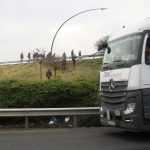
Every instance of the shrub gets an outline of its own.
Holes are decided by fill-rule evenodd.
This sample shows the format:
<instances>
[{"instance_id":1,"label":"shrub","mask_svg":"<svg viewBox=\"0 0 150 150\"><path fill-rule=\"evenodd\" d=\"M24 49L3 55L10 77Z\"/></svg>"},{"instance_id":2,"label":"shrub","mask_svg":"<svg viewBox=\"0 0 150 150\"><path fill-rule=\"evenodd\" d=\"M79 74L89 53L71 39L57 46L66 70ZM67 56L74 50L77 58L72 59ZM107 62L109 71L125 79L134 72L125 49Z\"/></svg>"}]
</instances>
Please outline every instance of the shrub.
<instances>
[{"instance_id":1,"label":"shrub","mask_svg":"<svg viewBox=\"0 0 150 150\"><path fill-rule=\"evenodd\" d=\"M49 82L47 81L42 83L38 82L31 82L31 83L23 81L9 80L11 81L1 81L0 84L0 107L3 108L33 108L44 107L42 108L51 107L81 107L92 106L96 106L96 105L98 101L98 88L96 84L89 82L84 81L80 82L70 82L58 80L52 80Z\"/></svg>"}]
</instances>

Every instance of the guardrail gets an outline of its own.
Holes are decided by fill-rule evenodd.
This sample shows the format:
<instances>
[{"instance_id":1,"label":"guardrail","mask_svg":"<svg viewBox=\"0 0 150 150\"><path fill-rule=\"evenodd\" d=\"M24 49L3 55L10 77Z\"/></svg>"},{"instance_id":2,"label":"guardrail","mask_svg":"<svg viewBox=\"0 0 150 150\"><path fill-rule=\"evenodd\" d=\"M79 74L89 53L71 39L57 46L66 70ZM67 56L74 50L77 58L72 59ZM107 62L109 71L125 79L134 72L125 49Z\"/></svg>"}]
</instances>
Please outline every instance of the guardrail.
<instances>
[{"instance_id":1,"label":"guardrail","mask_svg":"<svg viewBox=\"0 0 150 150\"><path fill-rule=\"evenodd\" d=\"M88 55L76 56L77 59L89 59L94 58L92 59L97 58L102 58L104 54L104 51L100 51L99 53L91 54L93 55ZM24 60L22 61L10 61L0 62L0 65L11 64L18 64L27 63L30 61L28 60ZM71 57L68 57L65 59L70 60L71 60ZM34 61L35 60L31 59L30 62Z\"/></svg>"},{"instance_id":2,"label":"guardrail","mask_svg":"<svg viewBox=\"0 0 150 150\"><path fill-rule=\"evenodd\" d=\"M77 127L77 116L82 115L99 114L99 107L80 107L76 108L26 108L10 109L0 109L0 117L25 117L25 128L28 128L29 124L29 117L40 116L73 116L74 120L73 121L74 127Z\"/></svg>"}]
</instances>

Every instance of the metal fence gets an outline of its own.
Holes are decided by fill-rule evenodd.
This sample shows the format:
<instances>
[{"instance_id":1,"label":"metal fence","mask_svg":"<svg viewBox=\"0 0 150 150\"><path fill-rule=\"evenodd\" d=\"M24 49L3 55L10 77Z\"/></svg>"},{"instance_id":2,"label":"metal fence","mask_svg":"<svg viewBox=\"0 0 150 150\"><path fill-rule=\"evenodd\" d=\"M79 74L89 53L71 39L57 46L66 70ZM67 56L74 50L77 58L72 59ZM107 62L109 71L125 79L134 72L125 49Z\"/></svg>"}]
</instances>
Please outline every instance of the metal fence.
<instances>
[{"instance_id":1,"label":"metal fence","mask_svg":"<svg viewBox=\"0 0 150 150\"><path fill-rule=\"evenodd\" d=\"M104 51L100 51L93 54L89 55L76 56L76 59L91 59L102 58L104 54ZM24 60L22 61L10 61L0 62L0 65L13 64L18 64L27 63L30 61L28 60ZM67 60L71 60L71 57L67 57ZM30 62L35 61L31 59Z\"/></svg>"},{"instance_id":2,"label":"metal fence","mask_svg":"<svg viewBox=\"0 0 150 150\"><path fill-rule=\"evenodd\" d=\"M73 126L76 127L77 127L77 116L82 115L90 115L99 114L99 107L78 107L76 108L26 108L10 109L0 109L0 117L24 117L25 119L25 128L28 128L29 126L29 117L42 116L73 116Z\"/></svg>"}]
</instances>

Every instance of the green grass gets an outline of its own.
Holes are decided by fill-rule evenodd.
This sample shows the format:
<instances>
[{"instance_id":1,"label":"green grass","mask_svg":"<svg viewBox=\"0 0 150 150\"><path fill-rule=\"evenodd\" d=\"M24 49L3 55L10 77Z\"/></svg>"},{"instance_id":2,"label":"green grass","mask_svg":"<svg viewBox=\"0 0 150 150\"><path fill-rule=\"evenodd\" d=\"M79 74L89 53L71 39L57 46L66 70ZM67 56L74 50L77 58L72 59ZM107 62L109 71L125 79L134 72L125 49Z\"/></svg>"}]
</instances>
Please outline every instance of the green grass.
<instances>
[{"instance_id":1,"label":"green grass","mask_svg":"<svg viewBox=\"0 0 150 150\"><path fill-rule=\"evenodd\" d=\"M40 82L40 66L38 62L24 64L10 65L1 65L0 68L0 108L53 108L76 107L90 107L99 106L99 102L100 100L98 91L98 80L99 72L101 65L102 60L98 59L91 60L81 60L77 61L76 66L73 66L71 62L67 62L67 69L63 72L60 68L57 72L57 76L55 77L59 80L55 80L54 75L49 83L45 76L47 69L51 68L53 75L54 71L52 66L48 66L42 65L43 81L44 82ZM95 116L82 116L78 118L79 126L95 126L99 125L99 115ZM17 119L13 119L10 121L16 123L22 121ZM2 120L2 122L7 124L9 121Z\"/></svg>"},{"instance_id":2,"label":"green grass","mask_svg":"<svg viewBox=\"0 0 150 150\"><path fill-rule=\"evenodd\" d=\"M90 60L78 60L76 64L76 66L73 66L71 62L67 62L67 68L64 72L60 69L57 70L56 78L66 81L80 81L84 80L95 81L98 79L99 72L101 64L102 61L99 59L94 59ZM38 62L29 62L31 63L23 64L5 65L1 65L0 68L0 80L22 80L31 81L35 81L39 82L40 80L40 66ZM48 66L42 65L42 77L43 81L47 80L46 76L45 75L48 68L51 68L53 74L54 75L54 71L52 67L53 66ZM53 81L54 77L54 76L52 78Z\"/></svg>"}]
</instances>

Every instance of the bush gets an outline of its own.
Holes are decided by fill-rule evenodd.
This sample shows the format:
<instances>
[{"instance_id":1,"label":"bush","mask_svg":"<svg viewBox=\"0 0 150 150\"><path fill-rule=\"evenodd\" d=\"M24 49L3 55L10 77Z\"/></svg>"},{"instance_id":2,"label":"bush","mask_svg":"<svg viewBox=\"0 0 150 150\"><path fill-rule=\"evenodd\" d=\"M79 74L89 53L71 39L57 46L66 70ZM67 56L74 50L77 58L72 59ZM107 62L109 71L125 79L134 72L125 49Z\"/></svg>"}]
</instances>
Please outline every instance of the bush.
<instances>
[{"instance_id":1,"label":"bush","mask_svg":"<svg viewBox=\"0 0 150 150\"><path fill-rule=\"evenodd\" d=\"M45 82L39 83L41 82L28 82L22 81L10 80L8 81L1 81L0 84L0 107L3 108L38 108L55 107L53 108L60 107L81 107L96 106L99 98L98 95L98 89L97 85L93 82L88 82L84 81L80 82L73 83L75 82L70 82L58 80L53 80Z\"/></svg>"}]
</instances>

